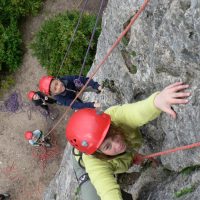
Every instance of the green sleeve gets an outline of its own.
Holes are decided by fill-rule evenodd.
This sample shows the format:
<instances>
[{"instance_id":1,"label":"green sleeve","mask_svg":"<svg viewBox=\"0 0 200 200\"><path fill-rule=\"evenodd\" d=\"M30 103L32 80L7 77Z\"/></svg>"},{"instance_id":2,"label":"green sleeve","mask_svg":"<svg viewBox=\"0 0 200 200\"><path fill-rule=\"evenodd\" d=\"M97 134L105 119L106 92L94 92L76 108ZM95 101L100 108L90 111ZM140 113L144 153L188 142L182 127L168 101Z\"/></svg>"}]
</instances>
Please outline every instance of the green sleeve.
<instances>
[{"instance_id":1,"label":"green sleeve","mask_svg":"<svg viewBox=\"0 0 200 200\"><path fill-rule=\"evenodd\" d=\"M127 153L123 154L119 156L114 159L109 160L106 162L109 162L112 166L114 174L124 173L132 166L132 162L134 155L134 153Z\"/></svg>"},{"instance_id":2,"label":"green sleeve","mask_svg":"<svg viewBox=\"0 0 200 200\"><path fill-rule=\"evenodd\" d=\"M96 190L98 195L100 196L101 200L123 200L121 194L120 187L117 183L115 178L114 177L114 170L113 165L106 161L101 160L96 158L92 156L83 155L83 160L85 167L86 171L88 174L90 178L91 182L94 186Z\"/></svg>"},{"instance_id":3,"label":"green sleeve","mask_svg":"<svg viewBox=\"0 0 200 200\"><path fill-rule=\"evenodd\" d=\"M154 102L155 97L158 93L158 92L151 95L151 96L144 100L135 103L120 105L122 106L115 106L111 107L104 112L111 115L111 120L118 125L123 124L128 126L132 128L136 128L141 126L153 120L158 117L161 112L160 110L155 107Z\"/></svg>"}]
</instances>

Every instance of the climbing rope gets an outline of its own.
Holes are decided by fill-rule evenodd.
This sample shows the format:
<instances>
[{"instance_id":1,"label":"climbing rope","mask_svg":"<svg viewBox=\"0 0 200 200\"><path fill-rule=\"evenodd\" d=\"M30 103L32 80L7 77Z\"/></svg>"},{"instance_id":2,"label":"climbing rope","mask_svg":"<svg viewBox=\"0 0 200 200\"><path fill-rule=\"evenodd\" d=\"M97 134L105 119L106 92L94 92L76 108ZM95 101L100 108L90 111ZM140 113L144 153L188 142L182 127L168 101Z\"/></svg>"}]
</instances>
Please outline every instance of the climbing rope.
<instances>
[{"instance_id":1,"label":"climbing rope","mask_svg":"<svg viewBox=\"0 0 200 200\"><path fill-rule=\"evenodd\" d=\"M61 68L63 67L64 63L65 60L68 54L70 49L75 37L75 35L79 26L81 20L83 15L83 13L88 2L88 0L85 0L85 2L79 17L77 24L75 28L69 44L66 49L66 52L63 59L61 64L58 70L57 75L58 77Z\"/></svg>"},{"instance_id":2,"label":"climbing rope","mask_svg":"<svg viewBox=\"0 0 200 200\"><path fill-rule=\"evenodd\" d=\"M47 120L48 117L50 117L48 112L44 109L39 106L35 106L31 103L27 102L23 102L22 99L21 93L18 91L14 91L7 99L0 104L0 112L10 112L16 114L23 112L27 112L28 119L31 120L32 111L37 111ZM55 119L58 115L58 111L54 109L53 111L55 112Z\"/></svg>"},{"instance_id":3,"label":"climbing rope","mask_svg":"<svg viewBox=\"0 0 200 200\"><path fill-rule=\"evenodd\" d=\"M125 29L119 36L109 50L100 63L99 63L94 71L85 84L82 88L78 93L74 99L70 104L68 108L67 108L65 112L53 127L47 134L45 137L47 137L57 126L62 120L68 112L75 101L76 101L86 88L90 81L94 76L100 68L106 61L112 52L120 42L125 34L126 34L137 19L144 10L150 0L145 0L145 1L137 12L132 18L130 22Z\"/></svg>"},{"instance_id":4,"label":"climbing rope","mask_svg":"<svg viewBox=\"0 0 200 200\"><path fill-rule=\"evenodd\" d=\"M52 133L50 137L51 137L51 138L50 142L52 146L51 147L51 148L46 147L44 146L34 147L32 151L32 156L37 159L39 163L42 170L43 172L46 167L49 161L50 161L60 156L61 152L61 148L60 150L58 143L57 145L57 140L54 133Z\"/></svg>"},{"instance_id":5,"label":"climbing rope","mask_svg":"<svg viewBox=\"0 0 200 200\"><path fill-rule=\"evenodd\" d=\"M94 27L92 33L88 47L85 55L84 60L82 64L78 79L75 79L74 81L75 85L77 88L81 88L83 85L83 83L81 83L80 78L82 74L83 70L85 66L86 60L91 46L94 36L94 35L96 31L97 26L99 19L99 17L101 13L103 7L104 1L105 0L101 0L101 2L98 13L96 19Z\"/></svg>"},{"instance_id":6,"label":"climbing rope","mask_svg":"<svg viewBox=\"0 0 200 200\"><path fill-rule=\"evenodd\" d=\"M147 159L153 158L156 157L165 155L173 153L178 151L190 149L197 147L198 147L200 146L200 142L196 142L198 143L195 143L183 146L178 147L171 149L170 149L163 151L147 155L142 156L142 160Z\"/></svg>"},{"instance_id":7,"label":"climbing rope","mask_svg":"<svg viewBox=\"0 0 200 200\"><path fill-rule=\"evenodd\" d=\"M0 105L0 111L3 112L11 112L16 113L21 107L20 103L19 102L19 93L15 91L15 92L12 93L8 98L8 99L3 102L4 103Z\"/></svg>"},{"instance_id":8,"label":"climbing rope","mask_svg":"<svg viewBox=\"0 0 200 200\"><path fill-rule=\"evenodd\" d=\"M75 5L75 9L78 9L82 3L83 1L84 0L80 0L80 2Z\"/></svg>"}]
</instances>

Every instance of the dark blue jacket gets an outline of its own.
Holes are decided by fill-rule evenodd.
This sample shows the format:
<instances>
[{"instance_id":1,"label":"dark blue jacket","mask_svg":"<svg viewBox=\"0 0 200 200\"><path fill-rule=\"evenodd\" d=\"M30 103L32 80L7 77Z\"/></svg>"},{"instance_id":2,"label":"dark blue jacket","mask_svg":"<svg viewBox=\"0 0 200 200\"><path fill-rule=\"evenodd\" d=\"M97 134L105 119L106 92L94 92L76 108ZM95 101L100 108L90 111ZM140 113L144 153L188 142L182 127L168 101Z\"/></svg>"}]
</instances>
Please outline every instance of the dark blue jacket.
<instances>
[{"instance_id":1,"label":"dark blue jacket","mask_svg":"<svg viewBox=\"0 0 200 200\"><path fill-rule=\"evenodd\" d=\"M54 96L54 99L56 99L58 104L62 105L69 106L70 104L76 96L76 94L79 90L80 89L76 88L74 81L76 78L77 80L79 76L63 76L65 77L60 77L59 80L62 81L66 89L65 91L60 94ZM94 108L94 102L83 102L79 99L78 99L73 103L72 108L73 109L90 108ZM92 80L91 80L88 85L89 86L90 86L94 89L98 91L98 87L101 85L97 84L99 83ZM89 78L80 76L80 81L84 84L86 83Z\"/></svg>"}]
</instances>

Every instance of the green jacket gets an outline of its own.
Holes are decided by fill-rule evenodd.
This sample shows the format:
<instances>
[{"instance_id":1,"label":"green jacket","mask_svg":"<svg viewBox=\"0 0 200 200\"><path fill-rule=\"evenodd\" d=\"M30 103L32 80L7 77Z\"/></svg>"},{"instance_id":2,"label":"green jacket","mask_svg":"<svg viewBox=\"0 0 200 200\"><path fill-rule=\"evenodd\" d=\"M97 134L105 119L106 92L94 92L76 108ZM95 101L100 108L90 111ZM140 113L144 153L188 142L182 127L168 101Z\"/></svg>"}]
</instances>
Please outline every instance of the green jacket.
<instances>
[{"instance_id":1,"label":"green jacket","mask_svg":"<svg viewBox=\"0 0 200 200\"><path fill-rule=\"evenodd\" d=\"M123 173L127 171L131 167L134 154L132 153L126 153L110 160L101 160L90 155L83 154L82 159L83 159L83 163L92 183L96 189L98 194L102 200L122 200L122 198L119 185L117 183L115 177L114 179L114 174ZM130 141L132 142L133 149L138 149L142 143L142 139L141 135L139 131L139 127L158 117L161 111L157 109L154 105L154 98L159 93L155 93L145 100L130 104L125 104L121 106L114 106L109 108L104 112L111 116L111 121L122 128Z\"/></svg>"}]
</instances>

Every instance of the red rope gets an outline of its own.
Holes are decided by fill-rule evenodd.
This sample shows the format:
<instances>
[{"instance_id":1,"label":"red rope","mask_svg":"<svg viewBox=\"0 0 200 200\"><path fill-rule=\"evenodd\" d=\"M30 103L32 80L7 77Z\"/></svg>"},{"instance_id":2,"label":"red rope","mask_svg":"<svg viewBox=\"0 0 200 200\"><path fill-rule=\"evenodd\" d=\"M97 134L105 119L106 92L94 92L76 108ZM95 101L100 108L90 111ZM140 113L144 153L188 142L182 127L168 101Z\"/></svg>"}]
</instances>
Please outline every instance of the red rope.
<instances>
[{"instance_id":1,"label":"red rope","mask_svg":"<svg viewBox=\"0 0 200 200\"><path fill-rule=\"evenodd\" d=\"M170 154L174 152L182 150L191 149L197 147L199 147L200 146L200 142L196 142L198 143L188 144L190 145L181 146L176 148L170 149L163 151L147 155L143 156L142 155L142 159L147 159L159 156Z\"/></svg>"},{"instance_id":2,"label":"red rope","mask_svg":"<svg viewBox=\"0 0 200 200\"><path fill-rule=\"evenodd\" d=\"M51 143L52 147L50 148L48 148L44 146L40 146L37 148L33 148L32 152L32 156L37 159L38 159L38 163L39 162L42 169L44 172L44 168L45 169L48 162L49 161L50 161L58 157L61 153L61 149L60 149L54 134L51 134Z\"/></svg>"},{"instance_id":3,"label":"red rope","mask_svg":"<svg viewBox=\"0 0 200 200\"><path fill-rule=\"evenodd\" d=\"M123 37L129 30L136 20L144 10L150 0L145 0L145 1L142 5L138 11L133 17L130 22L125 29L119 36L117 39L108 51L107 53L102 60L97 66L94 72L89 78L88 80L77 95L76 96L69 106L66 110L65 112L53 127L47 134L45 137L49 135L57 126L62 120L68 112L71 107L73 104L82 93L85 89L89 83L90 81L94 76L100 68L106 61L114 49L119 43L122 39Z\"/></svg>"},{"instance_id":4,"label":"red rope","mask_svg":"<svg viewBox=\"0 0 200 200\"><path fill-rule=\"evenodd\" d=\"M192 149L193 148L198 147L200 146L200 142L196 142L198 143L195 143L183 146L178 147L171 149L167 149L169 150L162 151L155 153L147 155L137 154L134 156L133 160L133 164L139 165L143 163L142 162L146 159L149 159L155 162L154 157L156 157L161 156L169 154L182 150Z\"/></svg>"}]
</instances>

